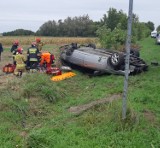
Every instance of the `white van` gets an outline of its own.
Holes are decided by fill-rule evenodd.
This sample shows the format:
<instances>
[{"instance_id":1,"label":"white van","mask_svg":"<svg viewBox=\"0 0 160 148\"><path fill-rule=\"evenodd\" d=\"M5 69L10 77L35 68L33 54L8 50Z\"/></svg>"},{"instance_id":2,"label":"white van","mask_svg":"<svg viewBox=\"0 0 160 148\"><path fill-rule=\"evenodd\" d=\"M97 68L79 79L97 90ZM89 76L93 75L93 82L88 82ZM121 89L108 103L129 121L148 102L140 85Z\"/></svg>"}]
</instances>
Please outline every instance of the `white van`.
<instances>
[{"instance_id":1,"label":"white van","mask_svg":"<svg viewBox=\"0 0 160 148\"><path fill-rule=\"evenodd\" d=\"M158 37L157 36L157 31L152 31L151 33L151 37L154 38Z\"/></svg>"}]
</instances>

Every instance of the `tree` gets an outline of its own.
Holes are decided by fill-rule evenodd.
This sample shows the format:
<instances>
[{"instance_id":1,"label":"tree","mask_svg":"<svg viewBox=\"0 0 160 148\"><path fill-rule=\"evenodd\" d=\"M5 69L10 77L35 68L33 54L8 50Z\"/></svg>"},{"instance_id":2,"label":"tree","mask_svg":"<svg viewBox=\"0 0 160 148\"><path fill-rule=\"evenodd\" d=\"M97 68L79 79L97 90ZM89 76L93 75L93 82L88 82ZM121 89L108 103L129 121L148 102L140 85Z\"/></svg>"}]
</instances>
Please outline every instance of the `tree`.
<instances>
[{"instance_id":1,"label":"tree","mask_svg":"<svg viewBox=\"0 0 160 148\"><path fill-rule=\"evenodd\" d=\"M153 31L155 29L154 24L153 22L149 21L146 23L144 24L151 30L149 31Z\"/></svg>"},{"instance_id":2,"label":"tree","mask_svg":"<svg viewBox=\"0 0 160 148\"><path fill-rule=\"evenodd\" d=\"M110 8L108 12L108 14L104 14L103 18L101 19L101 23L99 28L96 33L99 38L99 40L101 44L104 48L109 48L120 49L124 48L125 44L127 28L127 16L122 10L118 11L116 9L112 8ZM135 44L137 40L140 40L146 37L150 34L150 30L153 26L152 22L148 22L147 25L144 23L139 22L139 19L137 15L135 14L133 14L133 18L132 33L132 43ZM160 26L159 29L160 31Z\"/></svg>"},{"instance_id":3,"label":"tree","mask_svg":"<svg viewBox=\"0 0 160 148\"><path fill-rule=\"evenodd\" d=\"M124 14L122 10L118 11L114 8L110 8L107 15L105 14L104 14L102 19L101 20L102 27L104 25L106 25L109 29L110 27L111 31L115 29L116 26L117 28L118 23L119 23L123 24L121 25L122 29L127 29L127 15L125 13Z\"/></svg>"},{"instance_id":4,"label":"tree","mask_svg":"<svg viewBox=\"0 0 160 148\"><path fill-rule=\"evenodd\" d=\"M160 25L159 25L156 30L158 31L156 32L160 32Z\"/></svg>"},{"instance_id":5,"label":"tree","mask_svg":"<svg viewBox=\"0 0 160 148\"><path fill-rule=\"evenodd\" d=\"M111 28L106 28L106 26L105 25L101 27L97 30L97 34L99 38L99 40L101 44L104 48L112 48L118 50L122 50L119 48L123 48L124 43L125 45L126 35L126 31L125 31L121 29L121 25L120 22L117 26L117 27L114 28L114 30L109 29Z\"/></svg>"},{"instance_id":6,"label":"tree","mask_svg":"<svg viewBox=\"0 0 160 148\"><path fill-rule=\"evenodd\" d=\"M64 34L65 27L64 29L64 24L61 19L59 20L58 21L58 31L57 29L58 33L58 36L64 36L65 32Z\"/></svg>"},{"instance_id":7,"label":"tree","mask_svg":"<svg viewBox=\"0 0 160 148\"><path fill-rule=\"evenodd\" d=\"M35 33L33 31L21 29L16 29L16 30L9 32L5 32L4 31L3 36L22 36L35 35Z\"/></svg>"},{"instance_id":8,"label":"tree","mask_svg":"<svg viewBox=\"0 0 160 148\"><path fill-rule=\"evenodd\" d=\"M43 24L36 33L37 35L52 36L57 36L57 32L58 28L57 30L57 25L56 21L52 20L54 21L49 21Z\"/></svg>"},{"instance_id":9,"label":"tree","mask_svg":"<svg viewBox=\"0 0 160 148\"><path fill-rule=\"evenodd\" d=\"M97 29L97 25L90 19L88 15L84 15L84 16L75 17L71 18L72 17L67 17L64 21L60 20L58 20L58 22L53 21L49 21L45 23L41 26L37 32L37 35L52 36L64 36L75 37L80 36L84 37L91 36L95 36L95 32Z\"/></svg>"}]
</instances>

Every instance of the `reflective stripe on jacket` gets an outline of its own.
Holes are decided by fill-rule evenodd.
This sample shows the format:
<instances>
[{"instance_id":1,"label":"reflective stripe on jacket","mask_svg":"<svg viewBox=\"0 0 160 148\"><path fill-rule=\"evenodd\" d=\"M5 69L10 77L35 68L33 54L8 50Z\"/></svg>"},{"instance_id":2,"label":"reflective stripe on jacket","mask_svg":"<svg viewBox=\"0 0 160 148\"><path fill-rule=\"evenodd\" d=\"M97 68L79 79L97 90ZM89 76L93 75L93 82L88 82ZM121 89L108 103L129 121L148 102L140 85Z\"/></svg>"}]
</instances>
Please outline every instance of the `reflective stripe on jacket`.
<instances>
[{"instance_id":1,"label":"reflective stripe on jacket","mask_svg":"<svg viewBox=\"0 0 160 148\"><path fill-rule=\"evenodd\" d=\"M32 47L30 48L29 48L27 53L28 55L29 61L38 61L38 54L37 56L38 52L38 49L36 47Z\"/></svg>"}]
</instances>

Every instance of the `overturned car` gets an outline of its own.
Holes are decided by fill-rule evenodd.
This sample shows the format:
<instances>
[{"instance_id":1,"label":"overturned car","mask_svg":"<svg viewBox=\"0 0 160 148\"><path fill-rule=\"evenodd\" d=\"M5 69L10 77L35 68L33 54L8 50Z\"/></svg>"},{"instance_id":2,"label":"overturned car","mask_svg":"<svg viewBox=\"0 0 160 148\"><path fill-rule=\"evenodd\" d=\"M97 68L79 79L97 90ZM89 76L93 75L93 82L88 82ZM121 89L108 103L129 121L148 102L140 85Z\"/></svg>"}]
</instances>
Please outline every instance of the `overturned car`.
<instances>
[{"instance_id":1,"label":"overturned car","mask_svg":"<svg viewBox=\"0 0 160 148\"><path fill-rule=\"evenodd\" d=\"M94 71L94 73L99 74L107 73L124 75L125 67L125 54L124 52L120 52L107 49L98 49L94 44L80 45L79 46L75 43L72 43L72 44L61 46L60 49L61 53L60 54L60 58L63 64L64 63L70 65L68 66L76 65L80 67ZM131 50L130 59L129 73L131 74L135 74L140 73L147 70L148 67L144 60L139 57L139 51L135 50Z\"/></svg>"}]
</instances>

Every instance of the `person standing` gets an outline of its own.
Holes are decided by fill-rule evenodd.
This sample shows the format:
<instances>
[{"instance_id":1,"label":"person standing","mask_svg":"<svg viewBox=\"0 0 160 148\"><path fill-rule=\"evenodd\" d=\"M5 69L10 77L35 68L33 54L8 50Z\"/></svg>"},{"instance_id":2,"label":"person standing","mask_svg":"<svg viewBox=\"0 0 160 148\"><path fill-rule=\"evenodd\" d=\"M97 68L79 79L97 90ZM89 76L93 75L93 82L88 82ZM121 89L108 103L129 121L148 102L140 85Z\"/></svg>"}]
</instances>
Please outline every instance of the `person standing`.
<instances>
[{"instance_id":1,"label":"person standing","mask_svg":"<svg viewBox=\"0 0 160 148\"><path fill-rule=\"evenodd\" d=\"M31 46L32 47L28 48L27 55L28 55L27 62L27 67L29 67L31 69L36 69L38 65L39 60L38 59L39 50L38 50L36 46L36 42L32 42Z\"/></svg>"},{"instance_id":2,"label":"person standing","mask_svg":"<svg viewBox=\"0 0 160 148\"><path fill-rule=\"evenodd\" d=\"M13 43L13 44L10 50L12 52L13 56L13 64L16 65L15 58L14 60L14 55L16 55L18 46L19 46L19 41L17 40L16 39Z\"/></svg>"},{"instance_id":3,"label":"person standing","mask_svg":"<svg viewBox=\"0 0 160 148\"><path fill-rule=\"evenodd\" d=\"M42 43L40 38L36 38L36 44L37 48L39 51L40 53L42 50L42 46L44 45L43 42Z\"/></svg>"},{"instance_id":4,"label":"person standing","mask_svg":"<svg viewBox=\"0 0 160 148\"><path fill-rule=\"evenodd\" d=\"M1 54L3 51L3 47L1 42L0 45L0 62L1 60Z\"/></svg>"},{"instance_id":5,"label":"person standing","mask_svg":"<svg viewBox=\"0 0 160 148\"><path fill-rule=\"evenodd\" d=\"M17 49L19 45L19 41L17 40L16 39L13 43L13 44L10 50L13 54L14 55L16 55Z\"/></svg>"}]
</instances>

